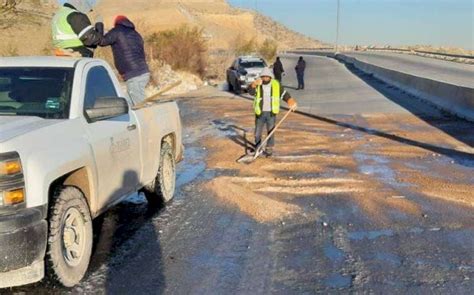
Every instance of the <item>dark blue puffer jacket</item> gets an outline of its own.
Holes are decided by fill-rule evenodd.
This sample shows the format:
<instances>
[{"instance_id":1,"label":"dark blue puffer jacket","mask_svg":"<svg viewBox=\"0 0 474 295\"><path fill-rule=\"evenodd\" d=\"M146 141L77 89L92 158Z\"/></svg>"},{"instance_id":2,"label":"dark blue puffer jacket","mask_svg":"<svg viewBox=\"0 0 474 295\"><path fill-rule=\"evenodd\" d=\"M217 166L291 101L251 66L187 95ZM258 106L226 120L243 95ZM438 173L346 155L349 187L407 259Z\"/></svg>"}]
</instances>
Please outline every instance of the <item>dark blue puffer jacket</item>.
<instances>
[{"instance_id":1,"label":"dark blue puffer jacket","mask_svg":"<svg viewBox=\"0 0 474 295\"><path fill-rule=\"evenodd\" d=\"M140 34L135 30L135 26L129 19L124 18L117 22L114 28L105 35L100 44L100 46L112 46L112 49L114 57L115 65L120 74L125 81L144 74L149 73L149 69L146 60L144 48L144 41Z\"/></svg>"}]
</instances>

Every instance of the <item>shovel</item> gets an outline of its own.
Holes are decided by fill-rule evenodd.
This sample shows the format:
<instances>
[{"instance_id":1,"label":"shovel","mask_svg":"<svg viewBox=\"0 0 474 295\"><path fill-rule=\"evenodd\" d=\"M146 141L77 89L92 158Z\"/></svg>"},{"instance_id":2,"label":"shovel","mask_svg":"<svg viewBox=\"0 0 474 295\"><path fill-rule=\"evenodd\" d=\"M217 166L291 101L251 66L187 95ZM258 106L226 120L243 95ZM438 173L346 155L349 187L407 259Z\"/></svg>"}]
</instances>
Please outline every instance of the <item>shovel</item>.
<instances>
[{"instance_id":1,"label":"shovel","mask_svg":"<svg viewBox=\"0 0 474 295\"><path fill-rule=\"evenodd\" d=\"M245 155L238 159L237 162L240 163L249 164L256 160L263 152L264 149L268 141L271 137L285 120L294 109L291 109L287 111L287 112L284 116L267 136L263 142L257 147L254 154L249 155Z\"/></svg>"},{"instance_id":2,"label":"shovel","mask_svg":"<svg viewBox=\"0 0 474 295\"><path fill-rule=\"evenodd\" d=\"M137 104L132 107L133 110L137 110L142 108L146 106L149 103L151 103L155 101L160 98L160 96L169 91L175 88L181 84L182 82L183 81L179 80L167 86L160 90L155 94L147 98L143 101Z\"/></svg>"}]
</instances>

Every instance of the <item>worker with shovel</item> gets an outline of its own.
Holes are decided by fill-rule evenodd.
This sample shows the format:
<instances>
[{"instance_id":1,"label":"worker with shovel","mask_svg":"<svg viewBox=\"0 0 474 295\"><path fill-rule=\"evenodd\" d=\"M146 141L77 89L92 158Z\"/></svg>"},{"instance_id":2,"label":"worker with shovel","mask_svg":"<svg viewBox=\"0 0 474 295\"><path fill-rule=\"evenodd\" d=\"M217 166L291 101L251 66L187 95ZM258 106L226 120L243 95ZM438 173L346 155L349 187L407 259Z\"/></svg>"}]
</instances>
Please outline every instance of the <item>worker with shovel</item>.
<instances>
[{"instance_id":1,"label":"worker with shovel","mask_svg":"<svg viewBox=\"0 0 474 295\"><path fill-rule=\"evenodd\" d=\"M275 129L276 118L280 111L280 101L283 100L287 103L291 111L295 111L297 107L297 103L278 81L274 77L273 71L266 67L261 73L259 79L252 83L249 89L249 93L254 96L254 111L256 116L255 125L255 142L257 149L261 147L263 130L266 125L268 139L266 139L267 143L265 150L266 157L272 156L275 139L272 131Z\"/></svg>"}]
</instances>

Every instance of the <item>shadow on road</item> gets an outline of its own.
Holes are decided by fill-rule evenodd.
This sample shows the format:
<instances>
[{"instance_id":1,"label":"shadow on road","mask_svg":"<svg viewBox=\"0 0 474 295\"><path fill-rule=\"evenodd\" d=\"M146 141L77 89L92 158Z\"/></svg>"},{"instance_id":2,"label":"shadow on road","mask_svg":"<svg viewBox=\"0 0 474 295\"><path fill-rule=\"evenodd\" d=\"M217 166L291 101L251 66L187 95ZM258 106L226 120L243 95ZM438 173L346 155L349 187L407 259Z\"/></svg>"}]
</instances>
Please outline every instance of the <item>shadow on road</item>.
<instances>
[{"instance_id":1,"label":"shadow on road","mask_svg":"<svg viewBox=\"0 0 474 295\"><path fill-rule=\"evenodd\" d=\"M460 141L472 147L474 146L474 136L470 136L474 127L474 123L469 122L460 118L455 117L449 114L433 115L416 107L417 104L412 101L417 98L410 99L402 98L398 89L389 85L378 79L357 69L352 65L345 64L346 68L353 74L360 78L365 83L383 95L388 99L399 105L430 125L441 130ZM433 108L435 107L425 102L427 108ZM465 131L460 130L459 126L465 125ZM408 94L404 94L406 97Z\"/></svg>"},{"instance_id":2,"label":"shadow on road","mask_svg":"<svg viewBox=\"0 0 474 295\"><path fill-rule=\"evenodd\" d=\"M250 130L237 126L233 124L228 124L224 121L220 120L213 120L212 123L217 126L218 130L223 132L226 136L228 138L235 143L240 146L244 148L244 152L252 151L256 148L255 144L251 141L249 141L249 136Z\"/></svg>"},{"instance_id":3,"label":"shadow on road","mask_svg":"<svg viewBox=\"0 0 474 295\"><path fill-rule=\"evenodd\" d=\"M473 168L474 166L474 154L456 150L419 141L384 132L376 129L364 127L354 124L340 121L326 117L321 116L300 111L295 112L304 116L319 120L323 122L358 131L375 136L381 137L387 139L401 143L425 149L426 150L449 157L458 164L466 167ZM474 142L466 136L458 135L463 133L453 128L447 128L442 123L446 123L447 119L432 117L427 117L422 114L413 113L431 125L436 127L442 130L461 141L472 147ZM383 89L386 85L381 86L379 81L372 81L373 87L370 83L369 85L386 96L386 90ZM463 124L471 126L470 131L474 130L474 124L458 118L449 117L450 121L459 121ZM249 100L253 100L253 98L245 95L239 95L239 97ZM398 99L391 96L388 98L397 103ZM286 107L282 106L282 109L289 109Z\"/></svg>"},{"instance_id":4,"label":"shadow on road","mask_svg":"<svg viewBox=\"0 0 474 295\"><path fill-rule=\"evenodd\" d=\"M453 149L442 147L435 145L414 140L385 132L370 128L363 127L350 123L338 121L333 119L316 115L296 111L296 113L325 122L331 124L350 129L366 133L372 135L399 142L400 143L422 148L429 151L446 156L450 158L457 163L464 166L469 167L474 167L474 154L464 152Z\"/></svg>"},{"instance_id":5,"label":"shadow on road","mask_svg":"<svg viewBox=\"0 0 474 295\"><path fill-rule=\"evenodd\" d=\"M95 272L105 265L107 269L104 286L98 286L98 290L104 288L107 294L146 293L153 291L154 294L161 294L165 287L165 281L162 266L161 250L159 237L153 224L152 219L162 208L150 208L144 198L139 195L134 195L132 199L128 199L113 208L103 215L94 220L94 249L89 269L90 279L86 278L86 285L94 284ZM126 171L122 181L138 181L138 177L135 171ZM153 263L153 268L149 269L140 263L143 258L138 255L150 255L145 259ZM146 276L147 271L153 276L153 281L145 281L140 278ZM134 236L141 234L140 239L135 242ZM145 246L147 250L143 251Z\"/></svg>"}]
</instances>

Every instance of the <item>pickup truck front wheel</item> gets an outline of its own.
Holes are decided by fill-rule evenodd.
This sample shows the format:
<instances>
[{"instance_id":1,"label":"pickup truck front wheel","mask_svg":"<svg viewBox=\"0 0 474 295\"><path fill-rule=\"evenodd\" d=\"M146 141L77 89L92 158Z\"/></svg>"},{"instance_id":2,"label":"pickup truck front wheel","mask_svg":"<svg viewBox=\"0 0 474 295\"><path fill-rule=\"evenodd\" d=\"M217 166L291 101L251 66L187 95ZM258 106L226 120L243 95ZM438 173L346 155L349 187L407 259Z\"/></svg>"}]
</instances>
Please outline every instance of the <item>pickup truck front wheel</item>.
<instances>
[{"instance_id":1,"label":"pickup truck front wheel","mask_svg":"<svg viewBox=\"0 0 474 295\"><path fill-rule=\"evenodd\" d=\"M49 214L49 230L47 256L46 256L48 276L55 283L59 283L66 287L71 287L79 283L86 273L89 263L92 251L93 232L92 227L92 223L89 209L83 194L80 190L74 187L65 186L57 188L51 202Z\"/></svg>"},{"instance_id":2,"label":"pickup truck front wheel","mask_svg":"<svg viewBox=\"0 0 474 295\"><path fill-rule=\"evenodd\" d=\"M164 142L161 147L159 171L158 172L153 183L145 187L144 192L150 206L153 207L158 207L168 202L173 198L175 189L176 177L176 165L174 153L170 143Z\"/></svg>"}]
</instances>

